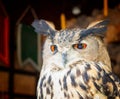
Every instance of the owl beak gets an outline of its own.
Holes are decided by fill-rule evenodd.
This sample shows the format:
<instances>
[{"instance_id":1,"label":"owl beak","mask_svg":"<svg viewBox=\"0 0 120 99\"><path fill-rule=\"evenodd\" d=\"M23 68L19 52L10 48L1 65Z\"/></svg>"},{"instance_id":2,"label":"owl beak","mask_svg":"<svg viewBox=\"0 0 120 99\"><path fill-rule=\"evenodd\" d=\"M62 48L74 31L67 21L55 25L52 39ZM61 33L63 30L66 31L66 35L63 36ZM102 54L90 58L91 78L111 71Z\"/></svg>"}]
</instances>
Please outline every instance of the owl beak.
<instances>
[{"instance_id":1,"label":"owl beak","mask_svg":"<svg viewBox=\"0 0 120 99\"><path fill-rule=\"evenodd\" d=\"M67 53L62 53L62 58L64 66L67 62Z\"/></svg>"}]
</instances>

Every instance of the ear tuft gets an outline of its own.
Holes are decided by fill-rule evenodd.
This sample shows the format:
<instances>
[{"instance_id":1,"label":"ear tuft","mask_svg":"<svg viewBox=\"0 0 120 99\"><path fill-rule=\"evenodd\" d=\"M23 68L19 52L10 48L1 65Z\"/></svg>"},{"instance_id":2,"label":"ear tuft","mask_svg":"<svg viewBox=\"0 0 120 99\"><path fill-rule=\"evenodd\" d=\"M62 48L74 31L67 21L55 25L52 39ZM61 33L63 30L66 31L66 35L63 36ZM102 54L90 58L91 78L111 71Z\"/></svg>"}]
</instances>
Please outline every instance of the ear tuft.
<instances>
[{"instance_id":1,"label":"ear tuft","mask_svg":"<svg viewBox=\"0 0 120 99\"><path fill-rule=\"evenodd\" d=\"M35 32L38 33L48 35L53 35L55 30L53 30L51 26L46 22L48 21L43 20L39 20L35 19L32 23L31 25L33 25L31 26L35 28Z\"/></svg>"},{"instance_id":2,"label":"ear tuft","mask_svg":"<svg viewBox=\"0 0 120 99\"><path fill-rule=\"evenodd\" d=\"M109 20L107 18L106 20L102 20L91 23L87 28L87 29L92 28L96 28L105 27L109 24Z\"/></svg>"},{"instance_id":3,"label":"ear tuft","mask_svg":"<svg viewBox=\"0 0 120 99\"><path fill-rule=\"evenodd\" d=\"M83 29L85 30L81 31L81 38L85 37L89 35L93 35L101 37L104 37L105 33L107 29L107 26L109 22L109 20L101 20L103 21L98 21L91 24L86 28L88 29Z\"/></svg>"}]
</instances>

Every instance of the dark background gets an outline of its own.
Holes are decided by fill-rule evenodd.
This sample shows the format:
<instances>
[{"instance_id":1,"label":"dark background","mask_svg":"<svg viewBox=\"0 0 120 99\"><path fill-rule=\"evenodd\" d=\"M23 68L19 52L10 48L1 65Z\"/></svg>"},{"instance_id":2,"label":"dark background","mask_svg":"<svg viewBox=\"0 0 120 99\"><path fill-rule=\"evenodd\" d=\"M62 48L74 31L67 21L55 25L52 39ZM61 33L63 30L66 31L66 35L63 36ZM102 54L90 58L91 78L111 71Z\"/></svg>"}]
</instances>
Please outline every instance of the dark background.
<instances>
[{"instance_id":1,"label":"dark background","mask_svg":"<svg viewBox=\"0 0 120 99\"><path fill-rule=\"evenodd\" d=\"M94 8L95 9L101 9L99 10L103 9L103 0L2 0L3 4L4 4L8 14L12 22L12 23L16 23L16 22L23 12L27 7L29 5L31 5L35 10L39 19L44 19L49 20L55 23L57 28L59 29L60 27L60 15L61 13L65 13L67 19L71 18L72 17L77 17L72 14L72 9L75 5L76 6L80 7L82 12L80 13L83 14L90 15ZM113 8L118 4L120 3L120 0L108 0L108 4L109 8ZM26 19L23 19L23 22L30 23L31 21L31 17L33 16L29 15L28 15Z\"/></svg>"}]
</instances>

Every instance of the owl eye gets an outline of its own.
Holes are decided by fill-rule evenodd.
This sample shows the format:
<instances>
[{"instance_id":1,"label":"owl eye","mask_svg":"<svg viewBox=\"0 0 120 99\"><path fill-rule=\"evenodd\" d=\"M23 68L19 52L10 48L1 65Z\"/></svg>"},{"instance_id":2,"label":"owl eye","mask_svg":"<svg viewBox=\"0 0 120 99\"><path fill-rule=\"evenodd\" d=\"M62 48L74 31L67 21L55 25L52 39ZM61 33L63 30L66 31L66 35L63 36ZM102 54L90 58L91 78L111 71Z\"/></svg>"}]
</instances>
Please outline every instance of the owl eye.
<instances>
[{"instance_id":1,"label":"owl eye","mask_svg":"<svg viewBox=\"0 0 120 99\"><path fill-rule=\"evenodd\" d=\"M57 46L55 45L51 45L50 48L52 52L55 52L57 50Z\"/></svg>"},{"instance_id":2,"label":"owl eye","mask_svg":"<svg viewBox=\"0 0 120 99\"><path fill-rule=\"evenodd\" d=\"M84 49L88 46L86 45L88 44L82 43L78 44L74 44L73 47L75 49Z\"/></svg>"}]
</instances>

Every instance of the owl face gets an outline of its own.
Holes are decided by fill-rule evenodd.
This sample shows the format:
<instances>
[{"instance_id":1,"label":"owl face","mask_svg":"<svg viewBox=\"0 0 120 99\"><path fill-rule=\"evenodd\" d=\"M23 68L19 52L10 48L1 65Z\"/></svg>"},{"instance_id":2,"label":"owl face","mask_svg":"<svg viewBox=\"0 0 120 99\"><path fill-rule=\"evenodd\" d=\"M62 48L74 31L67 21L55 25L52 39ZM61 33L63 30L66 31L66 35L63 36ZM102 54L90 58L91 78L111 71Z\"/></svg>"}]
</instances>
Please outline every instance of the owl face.
<instances>
[{"instance_id":1,"label":"owl face","mask_svg":"<svg viewBox=\"0 0 120 99\"><path fill-rule=\"evenodd\" d=\"M76 62L81 60L92 61L102 62L110 67L109 56L105 47L101 39L102 38L104 37L104 34L106 30L106 24L108 24L108 20L99 21L93 24L91 24L85 29L76 28L74 29L67 29L58 31L53 29L43 20L39 21L37 20L33 22L32 25L35 29L36 32L39 33L47 35L47 38L44 45L43 54L43 68L47 68L51 66L57 67L61 69L63 69L70 66L72 64L76 63Z\"/></svg>"},{"instance_id":2,"label":"owl face","mask_svg":"<svg viewBox=\"0 0 120 99\"><path fill-rule=\"evenodd\" d=\"M65 68L69 66L71 65L69 64L75 63L77 61L82 60L95 61L99 55L99 49L100 45L99 42L102 42L99 37L91 36L89 36L82 38L80 34L81 32L81 30L79 29L70 29L72 30L67 30L57 31L55 34L54 38L52 40L49 36L47 39L44 46L43 57L43 63L48 64L53 66L53 63L56 67L57 66L60 68Z\"/></svg>"}]
</instances>

